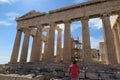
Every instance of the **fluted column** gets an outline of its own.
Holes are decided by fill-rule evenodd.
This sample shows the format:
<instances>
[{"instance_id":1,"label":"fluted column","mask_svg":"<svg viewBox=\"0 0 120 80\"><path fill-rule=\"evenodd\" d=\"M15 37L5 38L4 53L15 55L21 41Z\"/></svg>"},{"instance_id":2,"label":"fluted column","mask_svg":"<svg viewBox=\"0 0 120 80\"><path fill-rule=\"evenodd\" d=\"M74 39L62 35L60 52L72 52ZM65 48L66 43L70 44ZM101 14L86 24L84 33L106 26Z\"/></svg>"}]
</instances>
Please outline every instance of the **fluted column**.
<instances>
[{"instance_id":1,"label":"fluted column","mask_svg":"<svg viewBox=\"0 0 120 80\"><path fill-rule=\"evenodd\" d=\"M43 54L42 53L43 45L43 41L41 37L41 43L40 52L39 61L42 61ZM41 35L42 37L42 32Z\"/></svg>"},{"instance_id":2,"label":"fluted column","mask_svg":"<svg viewBox=\"0 0 120 80\"><path fill-rule=\"evenodd\" d=\"M46 41L44 41L44 50L43 61L47 60L46 59L47 50L47 46L48 42Z\"/></svg>"},{"instance_id":3,"label":"fluted column","mask_svg":"<svg viewBox=\"0 0 120 80\"><path fill-rule=\"evenodd\" d=\"M29 33L29 29L27 28L23 29L25 30L25 32L23 44L20 58L20 62L26 62L27 60L28 51L29 41L30 34Z\"/></svg>"},{"instance_id":4,"label":"fluted column","mask_svg":"<svg viewBox=\"0 0 120 80\"><path fill-rule=\"evenodd\" d=\"M118 31L119 39L120 42L120 14L118 20L117 24L118 28L117 26Z\"/></svg>"},{"instance_id":5,"label":"fluted column","mask_svg":"<svg viewBox=\"0 0 120 80\"><path fill-rule=\"evenodd\" d=\"M100 56L101 58L101 62L104 64L108 64L108 58L105 48L105 43L104 42L100 42L99 45L100 51L99 51L101 56Z\"/></svg>"},{"instance_id":6,"label":"fluted column","mask_svg":"<svg viewBox=\"0 0 120 80\"><path fill-rule=\"evenodd\" d=\"M72 62L71 61L71 39L70 26L70 21L66 21L64 22L65 26L64 37L64 43L63 56L63 62L68 63Z\"/></svg>"},{"instance_id":7,"label":"fluted column","mask_svg":"<svg viewBox=\"0 0 120 80\"><path fill-rule=\"evenodd\" d=\"M43 61L47 60L46 59L47 50L48 46L48 42L49 32L47 32L46 39L44 42L44 50Z\"/></svg>"},{"instance_id":8,"label":"fluted column","mask_svg":"<svg viewBox=\"0 0 120 80\"><path fill-rule=\"evenodd\" d=\"M50 26L49 35L48 42L47 49L45 62L50 63L50 62L54 62L54 42L55 28L56 24L52 22L51 24L50 22Z\"/></svg>"},{"instance_id":9,"label":"fluted column","mask_svg":"<svg viewBox=\"0 0 120 80\"><path fill-rule=\"evenodd\" d=\"M120 45L119 34L118 27L119 27L117 23L116 24L113 29L114 38L115 38L116 51L117 55L118 63L120 63Z\"/></svg>"},{"instance_id":10,"label":"fluted column","mask_svg":"<svg viewBox=\"0 0 120 80\"><path fill-rule=\"evenodd\" d=\"M38 26L38 27L35 38L33 41L33 45L31 53L31 57L30 60L31 58L30 62L39 62L40 60L41 51L42 43L41 34L42 36L42 29L41 31L42 27L43 26Z\"/></svg>"},{"instance_id":11,"label":"fluted column","mask_svg":"<svg viewBox=\"0 0 120 80\"><path fill-rule=\"evenodd\" d=\"M62 49L61 51L62 48L61 47L62 43L61 45L62 38L61 33L62 35L62 30L60 29L58 29L58 33L57 46L57 61L60 62L61 60L62 54L61 56L62 53Z\"/></svg>"},{"instance_id":12,"label":"fluted column","mask_svg":"<svg viewBox=\"0 0 120 80\"><path fill-rule=\"evenodd\" d=\"M33 50L36 46L35 41L36 43L36 36L37 35L33 36L32 48L30 58L30 62L33 62L34 56L33 58L34 54L34 51Z\"/></svg>"},{"instance_id":13,"label":"fluted column","mask_svg":"<svg viewBox=\"0 0 120 80\"><path fill-rule=\"evenodd\" d=\"M105 44L106 48L105 46L106 50L107 54L108 54L108 58L109 64L117 64L117 60L115 48L113 36L111 28L109 16L105 14L106 15L103 15L102 19L104 34L104 38Z\"/></svg>"},{"instance_id":14,"label":"fluted column","mask_svg":"<svg viewBox=\"0 0 120 80\"><path fill-rule=\"evenodd\" d=\"M83 54L83 62L86 64L88 64L92 62L91 48L90 39L89 28L88 24L89 18L88 17L84 17L81 19L82 25L82 40Z\"/></svg>"},{"instance_id":15,"label":"fluted column","mask_svg":"<svg viewBox=\"0 0 120 80\"><path fill-rule=\"evenodd\" d=\"M16 63L18 59L18 56L20 44L22 31L18 30L17 31L17 32L14 45L11 57L10 62L11 63Z\"/></svg>"}]
</instances>

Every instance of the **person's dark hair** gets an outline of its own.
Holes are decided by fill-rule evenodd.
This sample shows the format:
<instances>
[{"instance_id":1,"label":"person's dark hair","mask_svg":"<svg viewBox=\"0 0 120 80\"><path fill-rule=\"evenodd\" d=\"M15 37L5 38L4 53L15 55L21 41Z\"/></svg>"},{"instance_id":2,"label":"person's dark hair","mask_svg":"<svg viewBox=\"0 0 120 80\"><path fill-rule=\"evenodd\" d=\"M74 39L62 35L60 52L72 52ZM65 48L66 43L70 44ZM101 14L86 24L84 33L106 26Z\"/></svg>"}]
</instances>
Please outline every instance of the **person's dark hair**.
<instances>
[{"instance_id":1,"label":"person's dark hair","mask_svg":"<svg viewBox=\"0 0 120 80\"><path fill-rule=\"evenodd\" d=\"M78 62L75 60L74 59L73 64L76 64Z\"/></svg>"}]
</instances>

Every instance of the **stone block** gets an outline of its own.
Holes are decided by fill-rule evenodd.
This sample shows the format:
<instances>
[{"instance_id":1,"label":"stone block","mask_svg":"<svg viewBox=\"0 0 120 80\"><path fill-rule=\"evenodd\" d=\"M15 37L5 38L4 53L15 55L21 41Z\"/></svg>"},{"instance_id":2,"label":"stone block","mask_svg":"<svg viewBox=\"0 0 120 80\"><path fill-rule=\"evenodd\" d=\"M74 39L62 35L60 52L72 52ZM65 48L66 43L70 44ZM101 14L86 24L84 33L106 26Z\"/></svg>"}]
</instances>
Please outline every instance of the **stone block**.
<instances>
[{"instance_id":1,"label":"stone block","mask_svg":"<svg viewBox=\"0 0 120 80\"><path fill-rule=\"evenodd\" d=\"M98 75L95 73L87 73L86 76L87 77L91 79L98 79Z\"/></svg>"},{"instance_id":2,"label":"stone block","mask_svg":"<svg viewBox=\"0 0 120 80\"><path fill-rule=\"evenodd\" d=\"M115 76L116 78L120 79L120 73L116 73Z\"/></svg>"},{"instance_id":3,"label":"stone block","mask_svg":"<svg viewBox=\"0 0 120 80\"><path fill-rule=\"evenodd\" d=\"M44 80L45 76L43 75L39 75L34 78L36 80Z\"/></svg>"}]
</instances>

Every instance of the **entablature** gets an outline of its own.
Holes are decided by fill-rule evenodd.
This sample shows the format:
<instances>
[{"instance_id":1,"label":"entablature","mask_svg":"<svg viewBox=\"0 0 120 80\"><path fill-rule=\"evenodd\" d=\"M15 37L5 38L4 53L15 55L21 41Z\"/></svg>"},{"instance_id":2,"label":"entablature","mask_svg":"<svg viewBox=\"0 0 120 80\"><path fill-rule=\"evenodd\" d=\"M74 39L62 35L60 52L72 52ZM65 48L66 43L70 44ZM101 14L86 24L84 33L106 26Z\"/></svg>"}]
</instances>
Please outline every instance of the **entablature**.
<instances>
[{"instance_id":1,"label":"entablature","mask_svg":"<svg viewBox=\"0 0 120 80\"><path fill-rule=\"evenodd\" d=\"M25 15L21 17L16 20L18 24L19 28L21 26L29 26L34 25L45 24L49 24L51 22L63 22L67 20L78 20L84 17L94 18L100 17L105 14L114 15L120 13L120 0L101 0L96 1L92 1L85 3L80 4L73 6L68 7L59 9L57 10L50 11L49 13L41 13L34 11L32 11ZM32 15L35 14L34 16Z\"/></svg>"}]
</instances>

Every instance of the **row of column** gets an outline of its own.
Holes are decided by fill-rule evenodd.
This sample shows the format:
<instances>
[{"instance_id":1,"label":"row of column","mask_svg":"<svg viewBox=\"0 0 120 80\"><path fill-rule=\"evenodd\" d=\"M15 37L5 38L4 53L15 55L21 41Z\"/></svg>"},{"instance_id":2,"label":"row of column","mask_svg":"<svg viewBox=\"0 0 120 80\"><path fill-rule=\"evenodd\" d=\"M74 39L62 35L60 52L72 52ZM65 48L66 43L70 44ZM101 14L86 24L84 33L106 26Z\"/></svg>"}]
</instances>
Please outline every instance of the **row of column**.
<instances>
[{"instance_id":1,"label":"row of column","mask_svg":"<svg viewBox=\"0 0 120 80\"><path fill-rule=\"evenodd\" d=\"M110 64L117 64L116 52L115 49L113 36L111 28L109 16L107 15L103 15L102 20L103 24L104 36L106 48L106 50L108 54L108 59ZM81 18L82 26L82 35L83 43L82 41L83 47L83 52L84 56L83 59L84 63L91 63L92 61L91 51L90 42L89 28L88 24L89 18L87 17L83 17L85 18ZM66 20L65 22L64 20L65 27L64 36L64 40L63 57L63 62L67 63L71 62L71 41L72 43L71 39L70 26L70 22L71 24L70 20ZM53 22L51 22L50 25L49 35L47 49L45 57L46 56L45 62L54 62L54 39L55 31L55 27L57 24ZM38 62L40 60L41 44L42 46L41 39L41 26L38 26L38 30L37 31L36 36L33 41L31 57L31 62ZM18 30L15 42L14 47L11 58L11 63L17 62L19 48L20 42L21 32ZM28 49L29 35L26 31L25 36L22 50L21 59L20 57L20 62L25 61L26 61L26 57ZM59 44L61 44L60 41ZM60 47L62 46L57 46Z\"/></svg>"},{"instance_id":2,"label":"row of column","mask_svg":"<svg viewBox=\"0 0 120 80\"><path fill-rule=\"evenodd\" d=\"M19 51L20 43L22 31L23 31L25 35L24 38L22 49L20 58L20 62L25 62L27 61L28 49L29 44L30 30L29 28L25 28L21 30L19 30L21 29L17 30L17 33L15 41L14 47L11 58L10 62L12 63L16 63L18 59L18 55ZM36 31L36 36L33 36L32 51L31 50L30 62L39 62L40 60L41 55L42 57L42 39L41 39L43 35L42 34L42 29L41 27L43 26L38 26L37 33ZM58 48L57 53L58 51L57 56L59 56L61 57L57 57L57 61L60 61L62 56L61 56L60 51L61 53L61 34L62 30L57 28L58 32L58 46L57 50ZM44 55L43 57L44 61L47 59L46 56L48 44L48 40L45 41L44 51ZM48 34L50 33L47 33L46 40L49 36Z\"/></svg>"},{"instance_id":3,"label":"row of column","mask_svg":"<svg viewBox=\"0 0 120 80\"><path fill-rule=\"evenodd\" d=\"M30 34L29 33L30 29L26 28L23 29L25 36L24 34L24 38L22 48L20 59L20 62L26 62L27 60L28 51L29 41ZM18 56L20 44L22 32L23 31L19 29L18 31L17 29L17 33L14 45L11 58L10 63L16 63L18 59Z\"/></svg>"}]
</instances>

